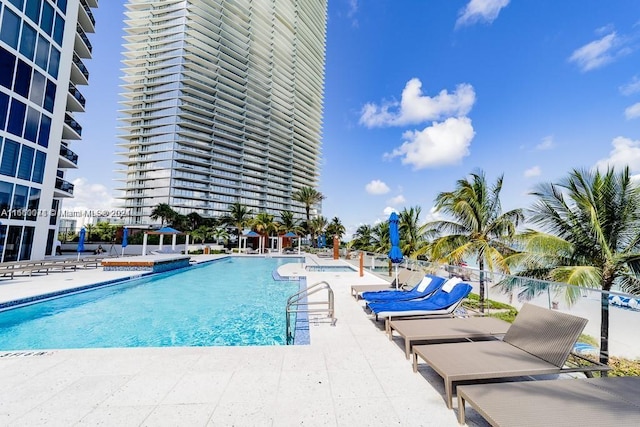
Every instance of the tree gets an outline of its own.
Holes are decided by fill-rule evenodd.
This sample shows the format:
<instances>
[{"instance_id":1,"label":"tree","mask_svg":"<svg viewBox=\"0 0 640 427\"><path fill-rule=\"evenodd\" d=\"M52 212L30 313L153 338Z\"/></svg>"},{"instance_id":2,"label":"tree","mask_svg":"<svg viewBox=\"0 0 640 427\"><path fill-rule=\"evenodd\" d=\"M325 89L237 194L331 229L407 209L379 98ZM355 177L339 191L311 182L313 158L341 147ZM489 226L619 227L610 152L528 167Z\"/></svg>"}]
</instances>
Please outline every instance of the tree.
<instances>
[{"instance_id":1,"label":"tree","mask_svg":"<svg viewBox=\"0 0 640 427\"><path fill-rule=\"evenodd\" d=\"M87 242L92 242L94 237L95 236L93 236L96 230L96 226L93 224L87 224L83 227L85 227L87 236Z\"/></svg>"},{"instance_id":2,"label":"tree","mask_svg":"<svg viewBox=\"0 0 640 427\"><path fill-rule=\"evenodd\" d=\"M315 205L321 202L325 197L324 195L313 188L309 187L303 187L292 195L292 199L304 205L305 209L306 217L306 222L305 224L307 233L312 234L312 246L315 246L315 240L313 234L311 231L311 221L310 212L311 206Z\"/></svg>"},{"instance_id":3,"label":"tree","mask_svg":"<svg viewBox=\"0 0 640 427\"><path fill-rule=\"evenodd\" d=\"M191 231L190 235L197 241L199 240L202 244L204 244L206 240L212 237L213 231L211 227L203 226L201 226L196 229L192 231Z\"/></svg>"},{"instance_id":4,"label":"tree","mask_svg":"<svg viewBox=\"0 0 640 427\"><path fill-rule=\"evenodd\" d=\"M96 231L98 234L101 241L106 242L113 242L114 238L115 238L116 226L113 225L107 222L98 222L96 225Z\"/></svg>"},{"instance_id":5,"label":"tree","mask_svg":"<svg viewBox=\"0 0 640 427\"><path fill-rule=\"evenodd\" d=\"M229 205L229 213L222 218L222 223L235 227L237 231L238 241L238 249L240 249L241 241L241 237L242 231L246 226L250 224L254 211L246 206L238 202Z\"/></svg>"},{"instance_id":6,"label":"tree","mask_svg":"<svg viewBox=\"0 0 640 427\"><path fill-rule=\"evenodd\" d=\"M508 260L520 268L514 274L522 276L567 283L565 297L569 304L575 302L580 295L578 287L599 288L604 291L601 295L600 363L608 364L609 308L608 293L614 285L623 292L640 293L640 188L632 182L628 166L617 174L612 167L605 172L573 169L567 177L555 184L540 184L532 194L538 199L531 209L530 221L540 229L534 230L530 229L521 234L524 250ZM525 299L536 295L543 291L542 282L531 281L519 297ZM501 286L508 289L514 285L506 280Z\"/></svg>"},{"instance_id":7,"label":"tree","mask_svg":"<svg viewBox=\"0 0 640 427\"><path fill-rule=\"evenodd\" d=\"M311 235L312 242L315 242L316 236L322 234L326 227L328 223L327 218L321 215L312 219L308 225ZM316 246L318 245L313 245Z\"/></svg>"},{"instance_id":8,"label":"tree","mask_svg":"<svg viewBox=\"0 0 640 427\"><path fill-rule=\"evenodd\" d=\"M258 233L260 234L260 239L262 239L264 243L263 247L266 247L265 239L273 233L277 231L277 224L274 220L274 216L269 214L265 212L259 212L256 216L251 223L252 228Z\"/></svg>"},{"instance_id":9,"label":"tree","mask_svg":"<svg viewBox=\"0 0 640 427\"><path fill-rule=\"evenodd\" d=\"M216 227L212 229L212 236L215 240L216 244L218 244L221 240L225 240L225 241L229 238L229 234L225 228L221 227Z\"/></svg>"},{"instance_id":10,"label":"tree","mask_svg":"<svg viewBox=\"0 0 640 427\"><path fill-rule=\"evenodd\" d=\"M150 219L154 220L161 219L161 227L163 227L165 223L175 217L177 213L171 208L169 204L164 203L160 203L152 210L150 215Z\"/></svg>"},{"instance_id":11,"label":"tree","mask_svg":"<svg viewBox=\"0 0 640 427\"><path fill-rule=\"evenodd\" d=\"M352 244L353 248L366 251L372 251L373 232L373 228L369 225L362 225L357 228L356 233L352 235Z\"/></svg>"},{"instance_id":12,"label":"tree","mask_svg":"<svg viewBox=\"0 0 640 427\"><path fill-rule=\"evenodd\" d=\"M400 248L404 255L408 257L417 257L419 254L421 249L426 247L425 226L420 224L421 207L417 206L407 209L405 207L399 215Z\"/></svg>"},{"instance_id":13,"label":"tree","mask_svg":"<svg viewBox=\"0 0 640 427\"><path fill-rule=\"evenodd\" d=\"M290 211L280 211L279 231L286 233L287 232L292 232L298 234L302 233L303 231L302 227L299 220L294 217L294 213Z\"/></svg>"},{"instance_id":14,"label":"tree","mask_svg":"<svg viewBox=\"0 0 640 427\"><path fill-rule=\"evenodd\" d=\"M196 212L192 212L188 214L187 213L186 218L187 230L192 231L197 229L201 226L206 225L203 217Z\"/></svg>"},{"instance_id":15,"label":"tree","mask_svg":"<svg viewBox=\"0 0 640 427\"><path fill-rule=\"evenodd\" d=\"M449 263L461 263L466 257L475 256L480 271L479 284L479 311L484 312L485 278L485 264L489 271L497 270L508 273L509 269L505 258L516 251L509 245L516 233L517 226L525 219L521 209L515 209L502 214L500 195L503 183L503 176L499 176L494 186L489 187L483 172L473 172L468 179L458 180L454 191L440 193L436 198L436 210L445 213L450 219L431 222L425 226L432 229L438 237L430 244L429 253L433 260L443 260Z\"/></svg>"},{"instance_id":16,"label":"tree","mask_svg":"<svg viewBox=\"0 0 640 427\"><path fill-rule=\"evenodd\" d=\"M326 233L331 236L338 236L338 239L341 240L343 235L344 235L346 230L344 226L338 217L334 217L331 221L327 226L326 229Z\"/></svg>"}]
</instances>

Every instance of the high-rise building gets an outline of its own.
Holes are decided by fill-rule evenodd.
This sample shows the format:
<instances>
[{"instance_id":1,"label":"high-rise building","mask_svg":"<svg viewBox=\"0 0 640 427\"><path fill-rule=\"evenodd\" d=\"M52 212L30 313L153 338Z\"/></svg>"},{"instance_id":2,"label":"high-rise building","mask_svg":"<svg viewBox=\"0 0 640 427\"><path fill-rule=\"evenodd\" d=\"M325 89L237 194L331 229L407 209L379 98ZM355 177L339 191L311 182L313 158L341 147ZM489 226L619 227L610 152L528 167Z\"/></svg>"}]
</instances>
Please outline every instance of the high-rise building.
<instances>
[{"instance_id":1,"label":"high-rise building","mask_svg":"<svg viewBox=\"0 0 640 427\"><path fill-rule=\"evenodd\" d=\"M230 204L238 202L256 211L276 215L285 209L303 217L304 207L292 200L292 194L304 187L317 188L320 170L327 0L129 0L126 5L124 71L121 150L125 187L120 189L132 224L149 224L152 208L165 203L181 214L195 212L208 218L226 214Z\"/></svg>"},{"instance_id":2,"label":"high-rise building","mask_svg":"<svg viewBox=\"0 0 640 427\"><path fill-rule=\"evenodd\" d=\"M73 197L73 185L64 179L66 170L77 167L78 157L69 147L71 141L81 140L82 128L74 116L85 110L85 100L77 86L88 85L89 73L83 61L91 57L92 47L86 33L93 33L95 22L91 9L98 6L97 0L0 0L0 253L2 262L41 258L52 253L56 237L57 215L62 199Z\"/></svg>"}]
</instances>

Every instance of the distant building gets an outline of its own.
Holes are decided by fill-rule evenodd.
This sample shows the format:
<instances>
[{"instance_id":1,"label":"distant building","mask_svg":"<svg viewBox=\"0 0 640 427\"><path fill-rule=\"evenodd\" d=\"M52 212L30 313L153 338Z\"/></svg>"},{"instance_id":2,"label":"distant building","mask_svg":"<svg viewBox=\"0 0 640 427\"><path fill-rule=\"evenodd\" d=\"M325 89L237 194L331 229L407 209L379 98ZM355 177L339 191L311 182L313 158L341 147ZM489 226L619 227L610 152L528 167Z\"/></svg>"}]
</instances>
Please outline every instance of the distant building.
<instances>
[{"instance_id":1,"label":"distant building","mask_svg":"<svg viewBox=\"0 0 640 427\"><path fill-rule=\"evenodd\" d=\"M256 211L277 215L284 210L290 210L300 217L304 217L304 207L292 200L292 195L303 187L317 188L320 172L327 5L327 0L292 1L288 0L196 0L174 1L129 0L126 5L126 40L124 58L124 91L121 160L124 185L119 189L132 224L154 223L148 216L158 204L165 203L181 214L195 212L208 218L226 214L231 203L238 202Z\"/></svg>"},{"instance_id":2,"label":"distant building","mask_svg":"<svg viewBox=\"0 0 640 427\"><path fill-rule=\"evenodd\" d=\"M82 127L76 120L76 114L85 111L85 100L78 86L88 85L90 75L83 61L92 57L92 47L86 33L93 33L95 22L90 8L97 8L97 0L0 0L0 259L6 261L40 258L53 253L56 237L57 221L62 199L73 197L73 185L65 180L65 170L77 167L77 155L68 147L72 142L81 139Z\"/></svg>"}]
</instances>

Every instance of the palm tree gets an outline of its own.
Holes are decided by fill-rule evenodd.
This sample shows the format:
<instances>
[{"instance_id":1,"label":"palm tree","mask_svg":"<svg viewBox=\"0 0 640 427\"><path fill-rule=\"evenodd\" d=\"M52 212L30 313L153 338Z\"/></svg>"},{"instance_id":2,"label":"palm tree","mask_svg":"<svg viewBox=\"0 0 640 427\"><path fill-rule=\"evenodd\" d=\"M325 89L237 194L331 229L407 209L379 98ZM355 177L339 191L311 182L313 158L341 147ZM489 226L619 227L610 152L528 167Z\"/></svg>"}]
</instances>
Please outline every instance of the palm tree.
<instances>
[{"instance_id":1,"label":"palm tree","mask_svg":"<svg viewBox=\"0 0 640 427\"><path fill-rule=\"evenodd\" d=\"M311 220L308 224L309 229L311 233L312 242L315 242L316 235L321 235L324 231L327 226L328 222L326 217L320 215Z\"/></svg>"},{"instance_id":2,"label":"palm tree","mask_svg":"<svg viewBox=\"0 0 640 427\"><path fill-rule=\"evenodd\" d=\"M216 227L212 229L212 236L215 240L216 244L218 244L221 239L226 241L229 238L229 234L225 228L221 227Z\"/></svg>"},{"instance_id":3,"label":"palm tree","mask_svg":"<svg viewBox=\"0 0 640 427\"><path fill-rule=\"evenodd\" d=\"M311 228L311 223L310 212L311 206L315 205L321 202L325 197L323 194L311 187L302 187L301 189L293 193L292 199L304 205L305 209L306 217L306 224L305 224L307 232L312 234L310 228ZM312 246L315 246L315 240L313 234L312 237Z\"/></svg>"},{"instance_id":4,"label":"palm tree","mask_svg":"<svg viewBox=\"0 0 640 427\"><path fill-rule=\"evenodd\" d=\"M531 223L538 226L539 230L527 230L522 236L524 251L510 258L520 269L513 274L565 283L578 287L602 288L601 297L600 363L608 364L609 309L608 293L614 286L623 292L640 293L640 188L632 182L628 166L617 174L611 167L605 173L598 171L574 170L557 184L542 184L532 193L538 199L531 209ZM565 296L568 303L574 303L580 294L578 288L567 286ZM538 294L542 289L531 281L523 296L527 298ZM506 289L511 284L505 282Z\"/></svg>"},{"instance_id":5,"label":"palm tree","mask_svg":"<svg viewBox=\"0 0 640 427\"><path fill-rule=\"evenodd\" d=\"M294 213L291 211L280 211L279 231L286 233L287 232L293 232L299 235L303 230L300 224L300 221L294 217Z\"/></svg>"},{"instance_id":6,"label":"palm tree","mask_svg":"<svg viewBox=\"0 0 640 427\"><path fill-rule=\"evenodd\" d=\"M212 233L213 231L211 227L203 226L201 226L196 229L192 231L191 231L190 235L195 239L193 240L198 240L203 244L204 244L206 240L212 237Z\"/></svg>"},{"instance_id":7,"label":"palm tree","mask_svg":"<svg viewBox=\"0 0 640 427\"><path fill-rule=\"evenodd\" d=\"M369 225L362 225L357 228L356 233L352 237L352 246L356 249L368 251L372 250L373 232L373 228Z\"/></svg>"},{"instance_id":8,"label":"palm tree","mask_svg":"<svg viewBox=\"0 0 640 427\"><path fill-rule=\"evenodd\" d=\"M177 213L171 208L169 204L164 203L160 203L152 210L150 215L150 219L154 220L161 219L161 227L163 227L166 222L171 219L175 217Z\"/></svg>"},{"instance_id":9,"label":"palm tree","mask_svg":"<svg viewBox=\"0 0 640 427\"><path fill-rule=\"evenodd\" d=\"M266 239L273 233L277 231L278 226L276 222L274 222L274 216L269 214L265 212L259 212L256 216L251 223L252 228L258 233L260 234L260 239L262 239L265 244L261 246L266 247L265 237Z\"/></svg>"},{"instance_id":10,"label":"palm tree","mask_svg":"<svg viewBox=\"0 0 640 427\"><path fill-rule=\"evenodd\" d=\"M389 221L377 223L372 229L371 251L378 253L387 253L391 250L389 231Z\"/></svg>"},{"instance_id":11,"label":"palm tree","mask_svg":"<svg viewBox=\"0 0 640 427\"><path fill-rule=\"evenodd\" d=\"M93 224L86 224L85 227L87 235L87 240L88 242L92 242L93 240L93 234L94 234L96 230L96 226Z\"/></svg>"},{"instance_id":12,"label":"palm tree","mask_svg":"<svg viewBox=\"0 0 640 427\"><path fill-rule=\"evenodd\" d=\"M238 202L229 205L229 213L222 218L222 223L235 227L237 231L238 241L238 249L240 249L241 241L241 235L242 231L250 222L252 218L254 211L246 206Z\"/></svg>"},{"instance_id":13,"label":"palm tree","mask_svg":"<svg viewBox=\"0 0 640 427\"><path fill-rule=\"evenodd\" d=\"M192 212L186 215L186 217L187 229L191 231L198 229L201 226L206 225L204 219L201 215L196 212Z\"/></svg>"},{"instance_id":14,"label":"palm tree","mask_svg":"<svg viewBox=\"0 0 640 427\"><path fill-rule=\"evenodd\" d=\"M420 224L421 207L415 206L408 209L404 208L399 215L400 247L402 253L408 257L417 257L421 248L425 247L426 240L425 235L425 226Z\"/></svg>"},{"instance_id":15,"label":"palm tree","mask_svg":"<svg viewBox=\"0 0 640 427\"><path fill-rule=\"evenodd\" d=\"M338 240L341 240L343 235L344 235L346 230L344 226L338 217L334 217L328 225L327 224L326 230L327 234L331 236L338 236Z\"/></svg>"},{"instance_id":16,"label":"palm tree","mask_svg":"<svg viewBox=\"0 0 640 427\"><path fill-rule=\"evenodd\" d=\"M431 243L429 251L432 259L445 261L449 263L461 263L466 257L475 256L480 273L479 282L479 311L484 312L485 278L485 263L490 271L497 270L508 273L509 269L504 258L516 252L509 246L511 240L516 233L516 228L524 219L522 209L515 209L502 214L500 195L503 183L503 176L498 177L496 183L490 189L483 172L473 172L468 179L458 180L454 191L440 193L436 198L436 210L449 215L451 219L432 222L426 225L439 236Z\"/></svg>"}]
</instances>

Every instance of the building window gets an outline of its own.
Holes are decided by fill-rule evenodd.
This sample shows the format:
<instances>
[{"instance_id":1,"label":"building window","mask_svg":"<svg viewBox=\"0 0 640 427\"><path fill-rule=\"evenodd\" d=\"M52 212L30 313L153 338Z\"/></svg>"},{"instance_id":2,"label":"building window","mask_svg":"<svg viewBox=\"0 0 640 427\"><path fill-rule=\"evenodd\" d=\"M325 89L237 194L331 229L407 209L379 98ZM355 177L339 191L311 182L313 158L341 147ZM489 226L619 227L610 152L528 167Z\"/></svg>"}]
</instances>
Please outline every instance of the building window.
<instances>
[{"instance_id":1,"label":"building window","mask_svg":"<svg viewBox=\"0 0 640 427\"><path fill-rule=\"evenodd\" d=\"M8 218L10 207L11 200L13 195L13 184L5 181L0 181L0 218Z\"/></svg>"},{"instance_id":2,"label":"building window","mask_svg":"<svg viewBox=\"0 0 640 427\"><path fill-rule=\"evenodd\" d=\"M38 136L38 140L37 142L39 146L48 147L49 138L50 134L51 122L51 118L44 114L42 114L40 124L40 131Z\"/></svg>"},{"instance_id":3,"label":"building window","mask_svg":"<svg viewBox=\"0 0 640 427\"><path fill-rule=\"evenodd\" d=\"M64 19L61 15L56 13L55 23L55 27L54 31L53 38L58 45L62 46L63 37L64 31L65 20Z\"/></svg>"},{"instance_id":4,"label":"building window","mask_svg":"<svg viewBox=\"0 0 640 427\"><path fill-rule=\"evenodd\" d=\"M6 117L8 116L9 99L8 95L2 92L0 92L0 130L4 130L5 128ZM1 137L0 139L0 143L2 141Z\"/></svg>"},{"instance_id":5,"label":"building window","mask_svg":"<svg viewBox=\"0 0 640 427\"><path fill-rule=\"evenodd\" d=\"M37 105L42 107L43 105L45 86L47 80L45 76L36 70L33 70L33 74L31 86L31 91L29 99Z\"/></svg>"},{"instance_id":6,"label":"building window","mask_svg":"<svg viewBox=\"0 0 640 427\"><path fill-rule=\"evenodd\" d=\"M44 103L43 107L48 111L52 113L53 111L55 96L56 89L56 85L51 81L47 80L45 92L45 96Z\"/></svg>"},{"instance_id":7,"label":"building window","mask_svg":"<svg viewBox=\"0 0 640 427\"><path fill-rule=\"evenodd\" d=\"M11 4L12 4L18 9L21 11L22 11L24 3L24 0L9 0Z\"/></svg>"},{"instance_id":8,"label":"building window","mask_svg":"<svg viewBox=\"0 0 640 427\"><path fill-rule=\"evenodd\" d=\"M0 162L0 174L14 177L16 173L17 163L20 145L16 142L8 139L6 139L3 145L2 156Z\"/></svg>"},{"instance_id":9,"label":"building window","mask_svg":"<svg viewBox=\"0 0 640 427\"><path fill-rule=\"evenodd\" d=\"M24 227L24 230L22 238L22 242L20 252L20 260L28 260L31 258L31 254L33 245L33 241L35 232L35 227Z\"/></svg>"},{"instance_id":10,"label":"building window","mask_svg":"<svg viewBox=\"0 0 640 427\"><path fill-rule=\"evenodd\" d=\"M67 0L57 0L57 4L59 9L64 13L66 14L67 4Z\"/></svg>"},{"instance_id":11,"label":"building window","mask_svg":"<svg viewBox=\"0 0 640 427\"><path fill-rule=\"evenodd\" d=\"M50 75L54 78L58 77L59 64L60 60L60 53L56 48L52 46L51 49L49 65L48 71Z\"/></svg>"},{"instance_id":12,"label":"building window","mask_svg":"<svg viewBox=\"0 0 640 427\"><path fill-rule=\"evenodd\" d=\"M21 152L20 160L17 171L17 177L21 179L27 180L31 180L31 175L33 164L34 156L36 150L23 144Z\"/></svg>"},{"instance_id":13,"label":"building window","mask_svg":"<svg viewBox=\"0 0 640 427\"><path fill-rule=\"evenodd\" d=\"M24 186L16 184L14 194L10 218L15 219L24 219L26 211L28 196L29 187Z\"/></svg>"},{"instance_id":14,"label":"building window","mask_svg":"<svg viewBox=\"0 0 640 427\"><path fill-rule=\"evenodd\" d=\"M28 17L37 25L39 24L39 20L41 5L41 0L27 0L26 8L25 12Z\"/></svg>"},{"instance_id":15,"label":"building window","mask_svg":"<svg viewBox=\"0 0 640 427\"><path fill-rule=\"evenodd\" d=\"M47 67L49 55L49 51L50 43L41 35L39 35L37 45L35 62L38 66L44 70L47 70Z\"/></svg>"},{"instance_id":16,"label":"building window","mask_svg":"<svg viewBox=\"0 0 640 427\"><path fill-rule=\"evenodd\" d=\"M36 30L31 27L28 23L24 22L22 30L22 36L20 42L20 53L22 54L30 60L33 60L35 51L35 47L37 38L37 34Z\"/></svg>"},{"instance_id":17,"label":"building window","mask_svg":"<svg viewBox=\"0 0 640 427\"><path fill-rule=\"evenodd\" d=\"M28 202L26 219L29 221L35 221L38 215L37 214L39 207L41 189L31 188L30 191Z\"/></svg>"},{"instance_id":18,"label":"building window","mask_svg":"<svg viewBox=\"0 0 640 427\"><path fill-rule=\"evenodd\" d=\"M14 73L16 57L5 49L0 46L0 84L8 89L11 89Z\"/></svg>"},{"instance_id":19,"label":"building window","mask_svg":"<svg viewBox=\"0 0 640 427\"><path fill-rule=\"evenodd\" d=\"M40 151L36 151L34 166L33 170L32 181L38 183L42 183L43 181L45 164L46 160L46 154Z\"/></svg>"},{"instance_id":20,"label":"building window","mask_svg":"<svg viewBox=\"0 0 640 427\"><path fill-rule=\"evenodd\" d=\"M22 132L24 125L26 109L26 105L16 99L12 99L9 117L9 120L7 126L7 131L13 134L18 136L22 136Z\"/></svg>"},{"instance_id":21,"label":"building window","mask_svg":"<svg viewBox=\"0 0 640 427\"><path fill-rule=\"evenodd\" d=\"M21 21L17 14L16 14L8 8L4 7L4 13L2 19L2 25L0 28L0 39L15 49L17 49L18 44L18 40L20 32L20 23Z\"/></svg>"},{"instance_id":22,"label":"building window","mask_svg":"<svg viewBox=\"0 0 640 427\"><path fill-rule=\"evenodd\" d=\"M25 98L29 98L29 89L30 91L32 68L27 63L19 59L18 62L16 74L15 76L14 91Z\"/></svg>"},{"instance_id":23,"label":"building window","mask_svg":"<svg viewBox=\"0 0 640 427\"><path fill-rule=\"evenodd\" d=\"M50 36L52 35L53 27L54 14L54 10L50 3L45 1L43 5L42 12L40 27Z\"/></svg>"},{"instance_id":24,"label":"building window","mask_svg":"<svg viewBox=\"0 0 640 427\"><path fill-rule=\"evenodd\" d=\"M28 109L26 122L24 134L24 138L34 143L36 142L37 135L39 127L40 117L40 112L30 106Z\"/></svg>"}]
</instances>

